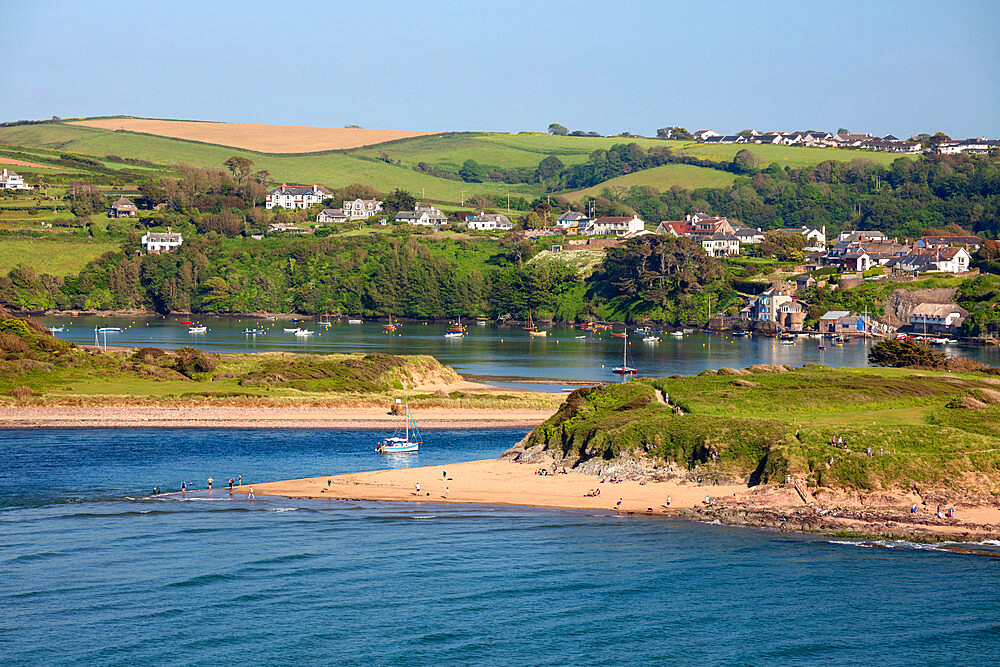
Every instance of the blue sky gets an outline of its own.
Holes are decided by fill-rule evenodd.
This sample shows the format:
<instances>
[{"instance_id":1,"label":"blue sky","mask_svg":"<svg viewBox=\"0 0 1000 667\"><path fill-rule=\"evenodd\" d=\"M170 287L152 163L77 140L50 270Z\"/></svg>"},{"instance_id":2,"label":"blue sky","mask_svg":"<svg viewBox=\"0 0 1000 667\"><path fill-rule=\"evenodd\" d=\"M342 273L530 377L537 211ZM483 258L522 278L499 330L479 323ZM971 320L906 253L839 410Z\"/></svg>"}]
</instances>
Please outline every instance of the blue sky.
<instances>
[{"instance_id":1,"label":"blue sky","mask_svg":"<svg viewBox=\"0 0 1000 667\"><path fill-rule=\"evenodd\" d=\"M0 120L122 114L153 117L264 123L432 130L544 130L550 122L606 134L627 131L648 135L667 124L734 132L744 128L848 130L899 134L942 130L954 136L1000 136L1000 2L994 0L934 2L887 0L860 2L729 2L711 1L523 2L301 1L294 3L114 0L26 2L0 2Z\"/></svg>"}]
</instances>

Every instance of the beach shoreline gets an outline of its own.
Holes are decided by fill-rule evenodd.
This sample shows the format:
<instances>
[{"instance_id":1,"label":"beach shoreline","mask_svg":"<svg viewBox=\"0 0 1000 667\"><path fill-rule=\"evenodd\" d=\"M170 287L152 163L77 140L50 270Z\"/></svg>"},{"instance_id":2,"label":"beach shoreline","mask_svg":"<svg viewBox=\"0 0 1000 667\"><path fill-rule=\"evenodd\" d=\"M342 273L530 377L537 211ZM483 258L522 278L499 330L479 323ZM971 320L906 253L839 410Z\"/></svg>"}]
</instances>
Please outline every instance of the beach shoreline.
<instances>
[{"instance_id":1,"label":"beach shoreline","mask_svg":"<svg viewBox=\"0 0 1000 667\"><path fill-rule=\"evenodd\" d=\"M254 495L293 498L515 506L554 509L609 511L629 515L685 519L717 524L752 527L760 529L874 539L892 539L919 542L961 541L968 542L1000 539L1000 508L988 505L958 505L956 519L938 518L934 508L920 507L915 514L907 505L876 506L850 503L803 503L794 487L776 484L749 487L743 484L699 484L680 478L664 481L624 480L615 483L597 476L568 471L565 475L557 465L555 474L539 475L540 470L552 471L552 463L526 464L496 458L445 465L394 469L257 483L253 484ZM247 494L250 484L234 489L237 494ZM600 495L588 495L599 489Z\"/></svg>"}]
</instances>

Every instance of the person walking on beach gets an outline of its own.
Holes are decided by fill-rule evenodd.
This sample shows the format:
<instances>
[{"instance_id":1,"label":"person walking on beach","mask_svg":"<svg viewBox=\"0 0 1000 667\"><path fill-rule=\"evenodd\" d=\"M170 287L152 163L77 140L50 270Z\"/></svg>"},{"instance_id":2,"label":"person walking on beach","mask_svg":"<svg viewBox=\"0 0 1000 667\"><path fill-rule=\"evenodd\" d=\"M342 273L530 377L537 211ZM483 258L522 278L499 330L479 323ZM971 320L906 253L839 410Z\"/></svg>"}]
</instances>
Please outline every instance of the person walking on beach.
<instances>
[{"instance_id":1,"label":"person walking on beach","mask_svg":"<svg viewBox=\"0 0 1000 667\"><path fill-rule=\"evenodd\" d=\"M666 499L666 505L669 507L671 504L671 496L668 496Z\"/></svg>"},{"instance_id":2,"label":"person walking on beach","mask_svg":"<svg viewBox=\"0 0 1000 667\"><path fill-rule=\"evenodd\" d=\"M252 485L249 489L248 496L248 500L254 500L254 493Z\"/></svg>"},{"instance_id":3,"label":"person walking on beach","mask_svg":"<svg viewBox=\"0 0 1000 667\"><path fill-rule=\"evenodd\" d=\"M443 470L442 474L443 478L446 478L447 476L446 471Z\"/></svg>"},{"instance_id":4,"label":"person walking on beach","mask_svg":"<svg viewBox=\"0 0 1000 667\"><path fill-rule=\"evenodd\" d=\"M421 491L419 482L417 482L416 485L416 493L419 494L420 492Z\"/></svg>"},{"instance_id":5,"label":"person walking on beach","mask_svg":"<svg viewBox=\"0 0 1000 667\"><path fill-rule=\"evenodd\" d=\"M446 486L445 489L444 493L444 497L447 499L449 496L449 487Z\"/></svg>"},{"instance_id":6,"label":"person walking on beach","mask_svg":"<svg viewBox=\"0 0 1000 667\"><path fill-rule=\"evenodd\" d=\"M619 498L619 499L616 504L616 510L620 511L622 502L622 498Z\"/></svg>"}]
</instances>

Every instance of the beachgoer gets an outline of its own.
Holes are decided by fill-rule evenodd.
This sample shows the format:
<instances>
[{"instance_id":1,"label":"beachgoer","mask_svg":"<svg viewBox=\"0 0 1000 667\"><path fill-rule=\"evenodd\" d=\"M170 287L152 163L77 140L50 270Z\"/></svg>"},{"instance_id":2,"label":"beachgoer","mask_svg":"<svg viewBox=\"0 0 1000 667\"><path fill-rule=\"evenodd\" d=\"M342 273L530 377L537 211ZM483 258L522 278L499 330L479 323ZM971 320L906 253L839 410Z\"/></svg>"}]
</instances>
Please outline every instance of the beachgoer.
<instances>
[{"instance_id":1,"label":"beachgoer","mask_svg":"<svg viewBox=\"0 0 1000 667\"><path fill-rule=\"evenodd\" d=\"M446 498L449 496L449 488L446 486L444 494Z\"/></svg>"},{"instance_id":2,"label":"beachgoer","mask_svg":"<svg viewBox=\"0 0 1000 667\"><path fill-rule=\"evenodd\" d=\"M248 500L254 500L254 493L253 488L254 487L250 486L248 492Z\"/></svg>"},{"instance_id":3,"label":"beachgoer","mask_svg":"<svg viewBox=\"0 0 1000 667\"><path fill-rule=\"evenodd\" d=\"M416 493L418 493L419 495L420 491L421 491L419 482L417 483L416 484Z\"/></svg>"},{"instance_id":4,"label":"beachgoer","mask_svg":"<svg viewBox=\"0 0 1000 667\"><path fill-rule=\"evenodd\" d=\"M936 512L936 516L939 518L944 518L941 510L941 506L939 505L938 504Z\"/></svg>"},{"instance_id":5,"label":"beachgoer","mask_svg":"<svg viewBox=\"0 0 1000 667\"><path fill-rule=\"evenodd\" d=\"M242 476L240 473L238 476L238 485L241 486L242 486Z\"/></svg>"},{"instance_id":6,"label":"beachgoer","mask_svg":"<svg viewBox=\"0 0 1000 667\"><path fill-rule=\"evenodd\" d=\"M331 482L332 484L331 480L328 479L327 485L329 489L330 486L331 488Z\"/></svg>"},{"instance_id":7,"label":"beachgoer","mask_svg":"<svg viewBox=\"0 0 1000 667\"><path fill-rule=\"evenodd\" d=\"M215 480L211 477L210 476L207 480L207 488L210 493L212 490L212 485L214 481Z\"/></svg>"},{"instance_id":8,"label":"beachgoer","mask_svg":"<svg viewBox=\"0 0 1000 667\"><path fill-rule=\"evenodd\" d=\"M668 496L666 499L666 505L669 507L671 504L671 496Z\"/></svg>"},{"instance_id":9,"label":"beachgoer","mask_svg":"<svg viewBox=\"0 0 1000 667\"><path fill-rule=\"evenodd\" d=\"M186 491L186 481L182 481L181 489L182 493L185 493Z\"/></svg>"},{"instance_id":10,"label":"beachgoer","mask_svg":"<svg viewBox=\"0 0 1000 667\"><path fill-rule=\"evenodd\" d=\"M918 504L914 503L911 509L911 513L915 514L916 512L917 514L917 505Z\"/></svg>"},{"instance_id":11,"label":"beachgoer","mask_svg":"<svg viewBox=\"0 0 1000 667\"><path fill-rule=\"evenodd\" d=\"M710 504L710 496L708 495L706 495L704 502L704 504Z\"/></svg>"},{"instance_id":12,"label":"beachgoer","mask_svg":"<svg viewBox=\"0 0 1000 667\"><path fill-rule=\"evenodd\" d=\"M838 438L838 445L842 446L843 444L843 437L841 436L839 437Z\"/></svg>"},{"instance_id":13,"label":"beachgoer","mask_svg":"<svg viewBox=\"0 0 1000 667\"><path fill-rule=\"evenodd\" d=\"M620 509L621 508L622 500L620 497L616 504L616 509Z\"/></svg>"},{"instance_id":14,"label":"beachgoer","mask_svg":"<svg viewBox=\"0 0 1000 667\"><path fill-rule=\"evenodd\" d=\"M596 494L594 495L599 496L601 492L601 491L598 487L596 490Z\"/></svg>"}]
</instances>

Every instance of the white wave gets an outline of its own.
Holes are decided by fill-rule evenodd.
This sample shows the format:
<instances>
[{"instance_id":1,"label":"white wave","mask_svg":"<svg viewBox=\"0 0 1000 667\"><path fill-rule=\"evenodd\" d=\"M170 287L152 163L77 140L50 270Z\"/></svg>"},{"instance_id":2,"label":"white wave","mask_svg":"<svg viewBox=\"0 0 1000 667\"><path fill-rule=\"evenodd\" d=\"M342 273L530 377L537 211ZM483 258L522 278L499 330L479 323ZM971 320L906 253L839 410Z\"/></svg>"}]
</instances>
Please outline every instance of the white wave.
<instances>
[{"instance_id":1,"label":"white wave","mask_svg":"<svg viewBox=\"0 0 1000 667\"><path fill-rule=\"evenodd\" d=\"M281 508L266 508L265 507L266 511L281 512L295 511L303 508L291 507L283 507Z\"/></svg>"}]
</instances>

